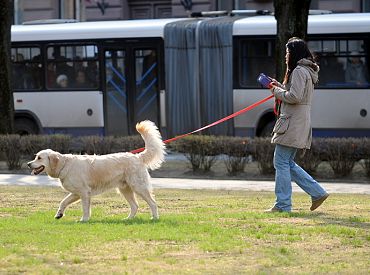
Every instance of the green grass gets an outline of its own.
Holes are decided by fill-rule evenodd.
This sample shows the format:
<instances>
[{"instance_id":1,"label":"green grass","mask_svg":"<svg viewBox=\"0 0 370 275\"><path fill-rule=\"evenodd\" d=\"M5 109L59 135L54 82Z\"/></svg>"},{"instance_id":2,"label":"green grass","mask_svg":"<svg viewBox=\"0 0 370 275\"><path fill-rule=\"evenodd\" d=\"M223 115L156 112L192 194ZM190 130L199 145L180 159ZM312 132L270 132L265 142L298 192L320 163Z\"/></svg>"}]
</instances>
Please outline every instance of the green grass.
<instances>
[{"instance_id":1,"label":"green grass","mask_svg":"<svg viewBox=\"0 0 370 275\"><path fill-rule=\"evenodd\" d=\"M58 188L2 186L0 190L0 274L126 274L298 274L324 273L337 274L369 274L370 240L370 195L343 195L334 194L315 212L309 212L310 201L307 195L295 193L293 197L295 210L291 215L286 213L268 214L262 212L273 203L274 194L266 192L217 191L204 190L155 190L161 216L159 221L151 221L147 205L142 200L140 211L134 220L124 220L128 213L128 205L118 194L112 192L93 198L92 217L88 223L75 222L81 217L80 203L75 204L67 210L66 216L60 220L52 219L60 201L65 194Z\"/></svg>"}]
</instances>

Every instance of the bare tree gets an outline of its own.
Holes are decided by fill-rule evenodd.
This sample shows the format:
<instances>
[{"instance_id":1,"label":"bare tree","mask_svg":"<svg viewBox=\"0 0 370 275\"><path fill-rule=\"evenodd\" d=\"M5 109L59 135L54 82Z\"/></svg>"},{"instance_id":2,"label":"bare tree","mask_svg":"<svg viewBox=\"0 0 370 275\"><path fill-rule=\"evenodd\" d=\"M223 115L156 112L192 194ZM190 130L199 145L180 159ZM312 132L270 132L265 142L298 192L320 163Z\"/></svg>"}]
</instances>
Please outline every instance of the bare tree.
<instances>
[{"instance_id":1,"label":"bare tree","mask_svg":"<svg viewBox=\"0 0 370 275\"><path fill-rule=\"evenodd\" d=\"M307 24L310 4L312 0L274 0L275 17L277 21L276 51L276 79L281 80L283 79L285 72L285 64L284 60L285 54L285 46L289 38L293 37L293 36L301 38L305 40L307 36Z\"/></svg>"},{"instance_id":2,"label":"bare tree","mask_svg":"<svg viewBox=\"0 0 370 275\"><path fill-rule=\"evenodd\" d=\"M11 38L10 34L13 15L13 0L4 0L0 2L0 134L5 134L13 132L13 96L12 96L10 80L11 75L10 70L10 48Z\"/></svg>"}]
</instances>

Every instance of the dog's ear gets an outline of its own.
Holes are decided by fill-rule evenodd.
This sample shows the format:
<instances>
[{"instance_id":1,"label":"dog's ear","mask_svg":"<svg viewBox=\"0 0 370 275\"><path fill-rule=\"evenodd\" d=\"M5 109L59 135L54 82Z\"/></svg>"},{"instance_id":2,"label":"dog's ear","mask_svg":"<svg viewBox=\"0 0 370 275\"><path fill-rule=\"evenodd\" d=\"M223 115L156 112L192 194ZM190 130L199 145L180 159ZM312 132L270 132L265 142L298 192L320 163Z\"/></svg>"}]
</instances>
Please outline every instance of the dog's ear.
<instances>
[{"instance_id":1,"label":"dog's ear","mask_svg":"<svg viewBox=\"0 0 370 275\"><path fill-rule=\"evenodd\" d=\"M52 152L48 154L49 162L50 171L54 172L58 166L60 160L60 156L59 154L55 152Z\"/></svg>"}]
</instances>

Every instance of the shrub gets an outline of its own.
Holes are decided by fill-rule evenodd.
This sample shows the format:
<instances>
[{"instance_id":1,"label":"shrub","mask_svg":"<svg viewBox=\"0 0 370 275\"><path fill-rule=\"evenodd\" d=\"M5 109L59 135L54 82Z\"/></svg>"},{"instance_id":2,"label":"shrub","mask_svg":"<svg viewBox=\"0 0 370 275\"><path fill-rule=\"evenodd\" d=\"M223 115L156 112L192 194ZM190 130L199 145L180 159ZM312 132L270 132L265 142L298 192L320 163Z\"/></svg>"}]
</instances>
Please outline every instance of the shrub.
<instances>
[{"instance_id":1,"label":"shrub","mask_svg":"<svg viewBox=\"0 0 370 275\"><path fill-rule=\"evenodd\" d=\"M112 152L114 138L109 136L108 137L96 136L84 136L79 138L83 147L81 149L82 153L91 154L101 155L106 154Z\"/></svg>"},{"instance_id":2,"label":"shrub","mask_svg":"<svg viewBox=\"0 0 370 275\"><path fill-rule=\"evenodd\" d=\"M129 152L135 149L138 149L144 147L144 142L140 135L133 136L129 136L119 137L108 136L104 137L98 136L88 136L80 138L82 146L82 150L84 153L101 155L106 154L120 152Z\"/></svg>"},{"instance_id":3,"label":"shrub","mask_svg":"<svg viewBox=\"0 0 370 275\"><path fill-rule=\"evenodd\" d=\"M201 135L191 135L167 145L170 149L184 154L190 162L193 171L209 171L216 162L218 155L223 154L223 160L229 175L235 175L243 171L250 155L256 160L261 174L274 174L273 159L274 145L270 143L270 138L257 138L248 140L240 137L221 137ZM21 158L31 160L34 154L43 149L49 148L62 153L70 153L106 154L118 152L127 152L144 147L144 142L140 135L121 137L109 137L93 136L72 138L66 135L30 135L26 136L10 135L0 135L0 157L6 161L9 170L21 169ZM313 138L311 150L307 150L303 157L298 153L296 159L298 164L302 166L308 173L314 173L321 161L328 161L337 177L344 177L350 174L356 162L361 159L360 163L365 170L367 176L370 177L370 138L359 139L353 138Z\"/></svg>"},{"instance_id":4,"label":"shrub","mask_svg":"<svg viewBox=\"0 0 370 275\"><path fill-rule=\"evenodd\" d=\"M9 170L17 170L21 168L22 162L21 164L22 151L21 140L21 136L17 135L1 135L0 138L0 151L5 155L6 159L7 166Z\"/></svg>"},{"instance_id":5,"label":"shrub","mask_svg":"<svg viewBox=\"0 0 370 275\"><path fill-rule=\"evenodd\" d=\"M370 177L370 158L366 159L364 159L361 163L361 164L365 171L366 176L369 177Z\"/></svg>"},{"instance_id":6,"label":"shrub","mask_svg":"<svg viewBox=\"0 0 370 275\"><path fill-rule=\"evenodd\" d=\"M133 135L135 136L116 137L115 140L113 148L113 152L130 152L130 151L144 147L144 142L141 136L139 135Z\"/></svg>"},{"instance_id":7,"label":"shrub","mask_svg":"<svg viewBox=\"0 0 370 275\"><path fill-rule=\"evenodd\" d=\"M49 141L49 136L43 135L23 135L21 139L24 154L26 159L32 159L35 154L41 150L48 148Z\"/></svg>"},{"instance_id":8,"label":"shrub","mask_svg":"<svg viewBox=\"0 0 370 275\"><path fill-rule=\"evenodd\" d=\"M173 146L177 152L183 153L190 162L193 171L197 171L201 170L205 171L209 171L215 163L217 159L217 155L221 154L221 150L217 141L217 137L213 136L197 135L189 136L182 139L176 141Z\"/></svg>"},{"instance_id":9,"label":"shrub","mask_svg":"<svg viewBox=\"0 0 370 275\"><path fill-rule=\"evenodd\" d=\"M370 177L370 140L369 138L365 138L360 141L361 150L360 151L362 152L361 156L362 160L360 163L364 169L367 177Z\"/></svg>"},{"instance_id":10,"label":"shrub","mask_svg":"<svg viewBox=\"0 0 370 275\"><path fill-rule=\"evenodd\" d=\"M310 150L305 150L303 154L302 154L298 151L296 158L296 163L301 166L304 170L311 174L311 173L315 173L318 167L322 161L321 158L321 148L323 143L323 139L318 138L314 138L312 141L311 148Z\"/></svg>"},{"instance_id":11,"label":"shrub","mask_svg":"<svg viewBox=\"0 0 370 275\"><path fill-rule=\"evenodd\" d=\"M61 153L63 154L68 153L70 152L72 139L71 136L67 135L64 135L59 134L55 135L51 135L47 137L48 148Z\"/></svg>"},{"instance_id":12,"label":"shrub","mask_svg":"<svg viewBox=\"0 0 370 275\"><path fill-rule=\"evenodd\" d=\"M269 175L274 173L275 170L273 164L273 158L275 145L271 143L271 138L264 138L260 137L262 138L255 138L252 140L251 149L252 147L253 156L258 163L259 171L260 169L261 174L265 175Z\"/></svg>"},{"instance_id":13,"label":"shrub","mask_svg":"<svg viewBox=\"0 0 370 275\"><path fill-rule=\"evenodd\" d=\"M335 176L339 177L343 177L347 176L351 173L354 166L357 161L360 160L362 152L360 144L362 139L350 138L329 138L325 140L325 144L322 144L322 150L323 158L327 160L334 172Z\"/></svg>"},{"instance_id":14,"label":"shrub","mask_svg":"<svg viewBox=\"0 0 370 275\"><path fill-rule=\"evenodd\" d=\"M25 135L21 137L22 149L23 157L27 159L32 159L34 154L35 154L41 150L46 149L51 149L58 152L63 153L69 153L71 149L72 137L67 135L62 135L58 134L56 135Z\"/></svg>"},{"instance_id":15,"label":"shrub","mask_svg":"<svg viewBox=\"0 0 370 275\"><path fill-rule=\"evenodd\" d=\"M246 138L236 137L223 137L219 139L223 154L225 154L224 162L229 175L236 175L239 173L244 172L245 166L248 161L248 157L250 153L248 149L248 142Z\"/></svg>"}]
</instances>

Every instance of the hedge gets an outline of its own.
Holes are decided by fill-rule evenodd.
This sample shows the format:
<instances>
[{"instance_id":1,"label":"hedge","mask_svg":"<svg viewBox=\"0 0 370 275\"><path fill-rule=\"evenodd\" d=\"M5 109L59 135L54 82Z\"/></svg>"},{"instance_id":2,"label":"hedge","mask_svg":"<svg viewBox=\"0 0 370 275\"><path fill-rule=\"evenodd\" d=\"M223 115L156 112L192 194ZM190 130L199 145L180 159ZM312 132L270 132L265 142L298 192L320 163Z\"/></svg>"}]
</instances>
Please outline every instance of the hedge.
<instances>
[{"instance_id":1,"label":"hedge","mask_svg":"<svg viewBox=\"0 0 370 275\"><path fill-rule=\"evenodd\" d=\"M229 175L235 175L244 171L245 166L251 159L257 162L261 174L274 174L273 159L274 145L270 143L270 138L254 138L254 139L239 137L198 135L191 135L167 145L169 150L184 154L190 163L193 171L209 171L217 161L222 160ZM49 148L62 153L89 154L104 154L129 151L145 146L141 136L113 137L90 136L82 137L73 137L65 135L31 135L27 136L11 135L0 135L0 159L5 161L9 170L19 170L24 162L32 159L34 154L43 149ZM339 178L350 175L356 163L360 163L366 174L370 178L370 138L313 138L311 149L304 152L298 152L296 159L297 163L310 173L314 173L322 161L329 162L335 176Z\"/></svg>"}]
</instances>

